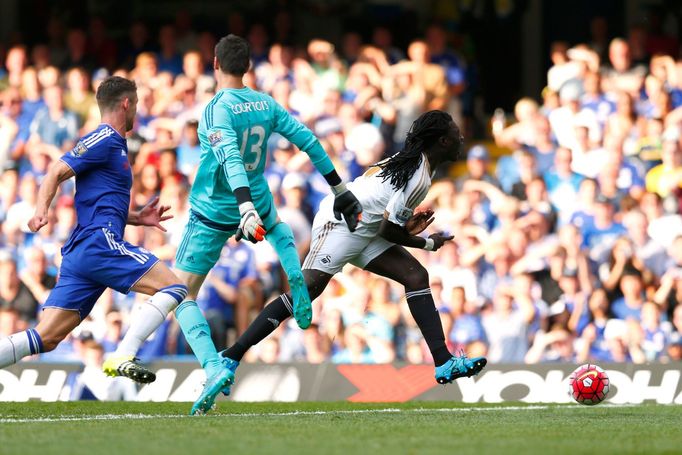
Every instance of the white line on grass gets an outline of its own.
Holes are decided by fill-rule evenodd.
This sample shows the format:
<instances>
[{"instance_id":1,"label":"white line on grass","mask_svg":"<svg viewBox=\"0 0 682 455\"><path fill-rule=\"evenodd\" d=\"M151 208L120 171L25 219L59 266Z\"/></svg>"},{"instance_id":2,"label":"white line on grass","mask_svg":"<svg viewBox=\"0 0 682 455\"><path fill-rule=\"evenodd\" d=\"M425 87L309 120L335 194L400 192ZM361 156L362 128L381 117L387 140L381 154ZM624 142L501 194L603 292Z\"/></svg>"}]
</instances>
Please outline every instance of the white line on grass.
<instances>
[{"instance_id":1,"label":"white line on grass","mask_svg":"<svg viewBox=\"0 0 682 455\"><path fill-rule=\"evenodd\" d=\"M381 414L404 413L458 413L482 411L517 411L547 409L548 406L531 405L533 406L478 407L442 408L424 408L406 409L390 408L346 410L294 411L271 413L230 413L209 415L209 417L218 418L261 417L311 416L326 415ZM74 421L103 420L132 420L186 418L191 416L183 415L155 414L103 414L101 415L79 416L54 416L34 418L0 418L0 423L29 423Z\"/></svg>"},{"instance_id":2,"label":"white line on grass","mask_svg":"<svg viewBox=\"0 0 682 455\"><path fill-rule=\"evenodd\" d=\"M101 415L90 415L73 417L67 416L55 416L32 418L0 418L0 423L31 423L54 422L74 422L96 420L138 420L164 418L182 418L187 416L183 415L179 415L127 414L103 414Z\"/></svg>"},{"instance_id":3,"label":"white line on grass","mask_svg":"<svg viewBox=\"0 0 682 455\"><path fill-rule=\"evenodd\" d=\"M212 414L205 417L214 418L275 417L303 416L374 414L423 413L458 413L500 411L532 411L549 409L550 405L529 405L527 406L501 406L479 407L435 408L418 408L408 409L390 408L343 410L297 411L256 413L234 413ZM189 418L192 416L184 415L160 414L139 414L106 414L82 416L55 416L32 418L0 418L0 423L22 423L75 422L97 420L111 421L116 420L136 420ZM605 404L599 407L620 408L633 407L639 405L621 405ZM555 408L571 408L576 409L581 407L574 405L555 406Z\"/></svg>"}]
</instances>

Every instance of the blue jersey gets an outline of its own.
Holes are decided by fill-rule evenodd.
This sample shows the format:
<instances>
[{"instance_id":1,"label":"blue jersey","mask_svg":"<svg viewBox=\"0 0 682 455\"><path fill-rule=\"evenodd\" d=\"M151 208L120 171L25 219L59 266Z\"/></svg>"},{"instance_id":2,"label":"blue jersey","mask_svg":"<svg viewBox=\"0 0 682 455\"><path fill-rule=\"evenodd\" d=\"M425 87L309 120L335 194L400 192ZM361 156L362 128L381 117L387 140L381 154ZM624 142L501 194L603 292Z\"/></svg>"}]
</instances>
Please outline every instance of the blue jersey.
<instances>
[{"instance_id":1,"label":"blue jersey","mask_svg":"<svg viewBox=\"0 0 682 455\"><path fill-rule=\"evenodd\" d=\"M132 175L127 155L128 151L125 139L109 125L103 123L95 130L81 139L72 150L60 159L73 170L76 176L75 208L77 213L78 223L64 247L63 253L68 252L84 233L96 228L107 228L121 238L127 221L130 202L130 191L132 184Z\"/></svg>"},{"instance_id":2,"label":"blue jersey","mask_svg":"<svg viewBox=\"0 0 682 455\"><path fill-rule=\"evenodd\" d=\"M127 294L141 278L158 262L158 258L145 249L131 244L123 239L124 228L127 222L132 182L132 175L127 155L126 140L108 124L102 124L96 130L82 138L73 149L61 158L76 174L75 206L78 219L78 224L62 249L63 258L60 270L60 278L43 306L47 308L54 307L78 312L81 319L85 319L104 290L108 287Z\"/></svg>"}]
</instances>

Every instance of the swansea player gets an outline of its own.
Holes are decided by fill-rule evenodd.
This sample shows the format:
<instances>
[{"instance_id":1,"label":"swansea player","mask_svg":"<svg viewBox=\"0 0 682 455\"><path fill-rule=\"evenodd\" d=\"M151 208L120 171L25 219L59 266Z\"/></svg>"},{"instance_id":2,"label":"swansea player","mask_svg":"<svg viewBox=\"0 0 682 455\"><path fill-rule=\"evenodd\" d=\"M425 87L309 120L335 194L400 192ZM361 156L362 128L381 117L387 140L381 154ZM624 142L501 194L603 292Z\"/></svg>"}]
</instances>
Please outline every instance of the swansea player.
<instances>
[{"instance_id":1,"label":"swansea player","mask_svg":"<svg viewBox=\"0 0 682 455\"><path fill-rule=\"evenodd\" d=\"M39 190L35 214L28 224L31 231L36 232L48 223L48 209L61 182L76 176L75 206L78 224L63 247L59 279L44 305L40 321L36 327L0 340L0 367L11 365L26 356L53 350L90 312L103 291L108 287L123 293L140 292L151 296L136 315L127 332L125 340L104 364L104 371L111 376L125 376L142 383L154 381L155 375L139 364L135 356L142 343L186 296L187 288L172 271L148 251L122 240L126 224L153 226L165 230L159 223L170 217L164 214L168 207L159 207L157 198L139 212L129 212L132 175L128 159L125 135L133 126L137 102L135 82L119 77L111 77L104 80L97 90L96 98L103 122L97 129L82 138L74 148L51 166Z\"/></svg>"},{"instance_id":2,"label":"swansea player","mask_svg":"<svg viewBox=\"0 0 682 455\"><path fill-rule=\"evenodd\" d=\"M324 199L313 222L313 239L309 253L303 264L303 272L310 296L313 300L320 295L332 277L348 263L396 281L404 286L409 308L425 339L435 362L435 380L443 385L457 378L478 374L486 364L486 359L481 357L469 359L464 355L454 356L447 349L440 319L431 294L427 270L407 251L406 247L435 251L452 238L441 233L432 234L426 239L416 235L425 229L433 220L431 211L414 214L414 210L424 199L431 185L431 176L440 164L456 160L459 156L463 139L457 126L449 114L441 111L431 111L421 115L413 124L402 151L390 158L377 164L347 186L358 196L363 208L363 216L355 231L351 231L333 215L331 198ZM230 369L235 371L245 352L272 332L293 313L290 297L284 294L265 307L234 345L221 353Z\"/></svg>"},{"instance_id":3,"label":"swansea player","mask_svg":"<svg viewBox=\"0 0 682 455\"><path fill-rule=\"evenodd\" d=\"M207 106L200 121L198 133L202 152L199 168L190 195L190 216L176 254L177 275L188 285L188 298L174 312L188 342L207 374L207 384L192 410L192 414L209 411L219 391L229 384L233 377L232 371L224 366L211 340L209 326L194 300L210 269L214 266L227 239L233 235L255 242L267 239L275 249L288 279L293 299L292 312L299 326L307 329L312 318L311 301L305 284L292 232L288 225L280 221L266 180L263 174L267 159L266 145L271 132L277 132L288 139L308 155L319 172L325 177L333 192L332 210L339 221L344 216L348 230L354 230L361 212L361 206L356 198L345 186L319 142L309 129L296 120L269 96L244 86L242 80L250 65L250 51L247 41L233 34L220 39L215 49L214 70L218 85L217 93Z\"/></svg>"}]
</instances>

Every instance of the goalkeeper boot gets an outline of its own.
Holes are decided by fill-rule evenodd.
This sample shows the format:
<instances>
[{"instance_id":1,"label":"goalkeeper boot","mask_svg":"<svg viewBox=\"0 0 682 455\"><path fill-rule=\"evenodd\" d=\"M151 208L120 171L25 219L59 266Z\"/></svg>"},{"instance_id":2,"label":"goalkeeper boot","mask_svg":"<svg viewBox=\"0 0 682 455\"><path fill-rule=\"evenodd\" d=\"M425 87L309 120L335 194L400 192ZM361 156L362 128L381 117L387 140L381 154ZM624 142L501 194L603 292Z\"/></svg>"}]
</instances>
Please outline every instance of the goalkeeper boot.
<instances>
[{"instance_id":1,"label":"goalkeeper boot","mask_svg":"<svg viewBox=\"0 0 682 455\"><path fill-rule=\"evenodd\" d=\"M310 325L312 321L312 306L310 297L302 273L296 273L289 279L289 283L293 301L293 316L298 325L301 329L307 329Z\"/></svg>"},{"instance_id":2,"label":"goalkeeper boot","mask_svg":"<svg viewBox=\"0 0 682 455\"><path fill-rule=\"evenodd\" d=\"M190 415L202 415L208 413L213 407L217 396L224 388L229 386L233 383L234 375L232 371L227 368L221 368L208 378L200 395L191 408Z\"/></svg>"},{"instance_id":3,"label":"goalkeeper boot","mask_svg":"<svg viewBox=\"0 0 682 455\"><path fill-rule=\"evenodd\" d=\"M229 370L231 371L233 375L236 375L236 371L239 365L239 362L228 357L223 357L222 354L225 351L222 351L218 354L221 356L223 365ZM230 384L225 387L222 390L223 395L229 396L231 392L231 388L232 384Z\"/></svg>"},{"instance_id":4,"label":"goalkeeper boot","mask_svg":"<svg viewBox=\"0 0 682 455\"><path fill-rule=\"evenodd\" d=\"M103 365L102 369L107 376L114 377L123 376L131 379L136 382L145 384L155 381L156 377L155 373L146 368L139 363L139 359L132 356L127 357L113 357L106 360Z\"/></svg>"},{"instance_id":5,"label":"goalkeeper boot","mask_svg":"<svg viewBox=\"0 0 682 455\"><path fill-rule=\"evenodd\" d=\"M484 368L487 363L486 358L482 357L468 358L463 353L458 356L454 356L444 364L435 368L435 375L436 381L440 384L450 383L454 380L463 377L470 377L478 374Z\"/></svg>"}]
</instances>

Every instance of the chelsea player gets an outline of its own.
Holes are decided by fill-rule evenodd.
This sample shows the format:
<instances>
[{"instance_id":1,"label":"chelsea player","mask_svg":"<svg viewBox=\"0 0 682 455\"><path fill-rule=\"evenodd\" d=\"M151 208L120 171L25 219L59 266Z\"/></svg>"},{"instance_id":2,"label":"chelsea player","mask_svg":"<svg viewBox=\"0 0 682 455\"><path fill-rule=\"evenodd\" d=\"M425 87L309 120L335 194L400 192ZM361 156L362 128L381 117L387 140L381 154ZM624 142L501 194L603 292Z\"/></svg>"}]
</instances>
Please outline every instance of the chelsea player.
<instances>
[{"instance_id":1,"label":"chelsea player","mask_svg":"<svg viewBox=\"0 0 682 455\"><path fill-rule=\"evenodd\" d=\"M59 279L44 305L40 321L36 327L0 339L0 368L16 363L23 357L53 350L89 313L107 286L123 293L139 292L152 296L136 313L124 339L116 351L104 364L104 371L111 376L125 376L142 383L154 382L156 375L139 364L135 356L141 344L165 319L167 315L186 297L187 289L173 272L146 249L132 245L123 239L125 224L153 226L166 231L159 223L171 217L164 214L169 207L159 206L156 198L139 212L129 212L132 175L127 155L126 132L132 129L136 112L137 99L135 82L116 76L104 79L97 91L96 98L103 122L97 129L82 138L74 148L51 166L39 190L35 214L28 224L31 231L36 232L48 223L48 209L61 182L76 176L75 204L78 224L63 247Z\"/></svg>"},{"instance_id":2,"label":"chelsea player","mask_svg":"<svg viewBox=\"0 0 682 455\"><path fill-rule=\"evenodd\" d=\"M222 247L231 235L254 242L268 239L277 253L290 285L293 303L287 308L302 329L309 327L312 317L311 301L305 284L292 232L288 225L280 221L266 180L263 174L267 159L266 144L271 132L278 132L307 154L319 172L325 177L334 194L333 212L339 221L343 215L350 230L355 230L362 208L356 197L346 188L326 153L311 131L295 119L269 96L244 86L242 80L250 65L250 51L247 41L235 35L229 35L220 39L215 49L214 68L219 90L205 109L198 131L202 153L199 167L190 195L191 213L176 254L176 273L188 285L188 299L177 307L175 313L184 334L193 351L206 371L208 380L202 393L192 409L192 414L207 412L213 404L217 394L232 383L234 374L223 362L211 340L209 326L194 300L207 274L219 258Z\"/></svg>"}]
</instances>

